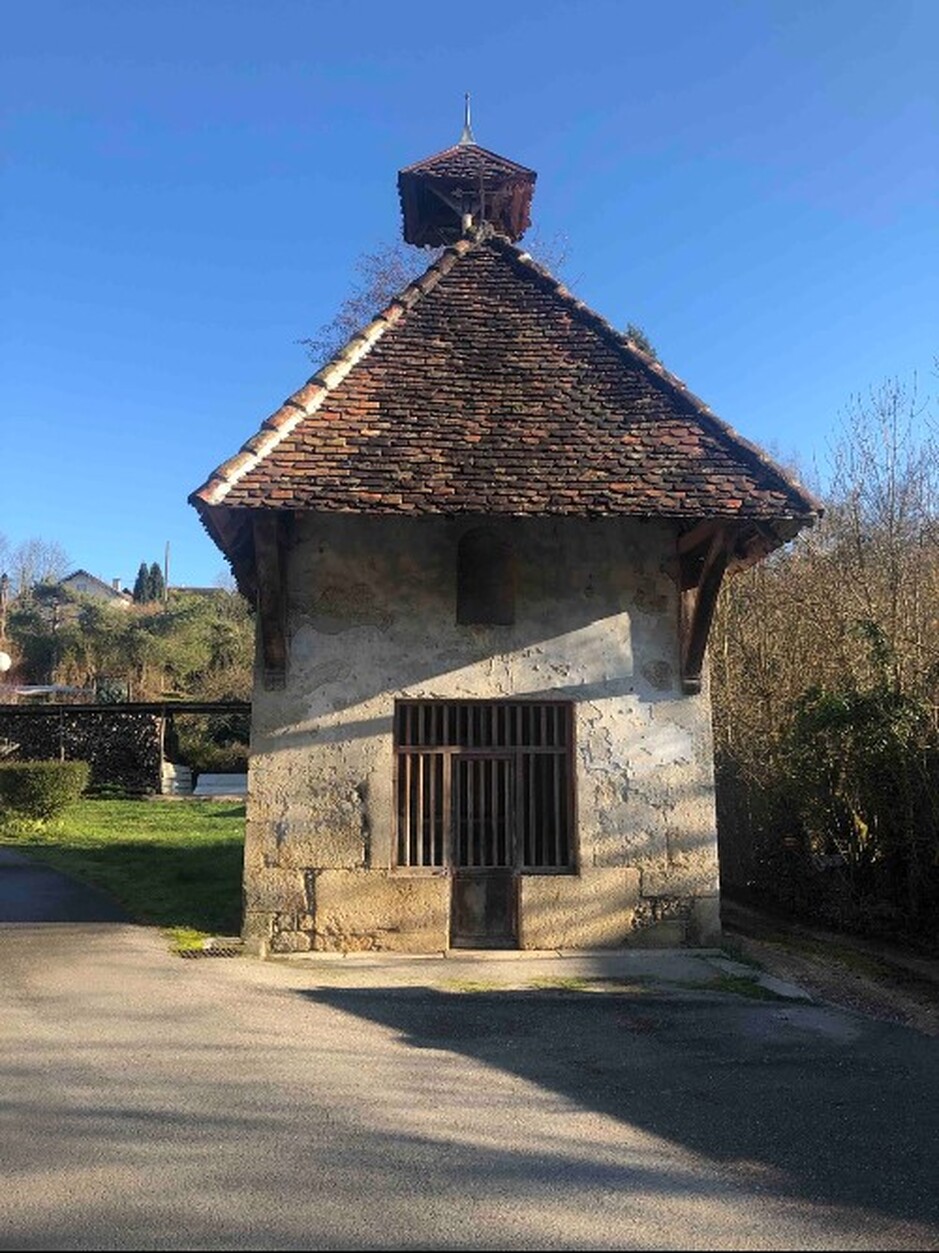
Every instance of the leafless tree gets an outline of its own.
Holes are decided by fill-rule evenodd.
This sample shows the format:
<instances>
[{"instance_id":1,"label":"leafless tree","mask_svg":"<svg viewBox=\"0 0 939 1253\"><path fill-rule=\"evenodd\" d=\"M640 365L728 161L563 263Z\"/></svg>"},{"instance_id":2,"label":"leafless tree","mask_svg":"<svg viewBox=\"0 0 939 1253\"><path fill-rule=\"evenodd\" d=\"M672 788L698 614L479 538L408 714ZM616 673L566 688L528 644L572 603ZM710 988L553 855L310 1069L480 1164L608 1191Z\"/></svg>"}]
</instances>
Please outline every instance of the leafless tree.
<instances>
[{"instance_id":1,"label":"leafless tree","mask_svg":"<svg viewBox=\"0 0 939 1253\"><path fill-rule=\"evenodd\" d=\"M939 698L939 456L935 430L914 385L893 380L848 403L833 443L826 513L822 523L760 565L728 580L716 615L710 650L722 852L725 869L735 876L751 873L762 848L778 852L780 839L812 837L805 846L817 855L833 844L870 858L902 862L906 885L903 909L910 915L914 900L922 900L930 856L939 836L937 788L930 781L939 749L936 727ZM917 820L900 818L891 796L905 778L906 802ZM831 766L830 793L819 782L820 754ZM773 875L784 864L770 860ZM799 821L811 813L809 828Z\"/></svg>"},{"instance_id":2,"label":"leafless tree","mask_svg":"<svg viewBox=\"0 0 939 1253\"><path fill-rule=\"evenodd\" d=\"M381 243L371 251L363 252L356 262L352 288L331 320L321 326L315 335L299 341L306 349L311 360L319 367L332 358L400 292L423 273L441 253L443 249L424 249L414 247L399 241ZM559 234L545 240L535 233L527 249L534 260L560 278L568 261L568 244L566 236Z\"/></svg>"},{"instance_id":3,"label":"leafless tree","mask_svg":"<svg viewBox=\"0 0 939 1253\"><path fill-rule=\"evenodd\" d=\"M429 266L441 250L418 249L399 241L379 245L373 250L362 254L356 262L352 289L330 321L322 325L314 336L299 340L315 364L322 365L331 358L386 305Z\"/></svg>"},{"instance_id":4,"label":"leafless tree","mask_svg":"<svg viewBox=\"0 0 939 1253\"><path fill-rule=\"evenodd\" d=\"M29 593L35 585L47 582L54 582L65 576L70 566L70 557L58 542L32 536L9 550L8 563L13 596L18 596Z\"/></svg>"}]
</instances>

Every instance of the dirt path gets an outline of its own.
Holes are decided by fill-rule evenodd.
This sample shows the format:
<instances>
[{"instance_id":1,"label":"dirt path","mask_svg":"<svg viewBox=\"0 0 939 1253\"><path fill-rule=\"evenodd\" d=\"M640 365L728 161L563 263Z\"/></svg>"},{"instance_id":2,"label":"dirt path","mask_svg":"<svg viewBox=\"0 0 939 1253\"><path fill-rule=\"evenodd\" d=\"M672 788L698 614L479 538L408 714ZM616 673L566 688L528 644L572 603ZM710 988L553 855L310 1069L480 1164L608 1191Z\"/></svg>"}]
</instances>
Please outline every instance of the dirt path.
<instances>
[{"instance_id":1,"label":"dirt path","mask_svg":"<svg viewBox=\"0 0 939 1253\"><path fill-rule=\"evenodd\" d=\"M860 939L814 929L776 919L730 901L723 902L724 948L742 959L755 962L775 976L798 984L817 998L876 1019L902 1024L939 1038L939 961Z\"/></svg>"}]
</instances>

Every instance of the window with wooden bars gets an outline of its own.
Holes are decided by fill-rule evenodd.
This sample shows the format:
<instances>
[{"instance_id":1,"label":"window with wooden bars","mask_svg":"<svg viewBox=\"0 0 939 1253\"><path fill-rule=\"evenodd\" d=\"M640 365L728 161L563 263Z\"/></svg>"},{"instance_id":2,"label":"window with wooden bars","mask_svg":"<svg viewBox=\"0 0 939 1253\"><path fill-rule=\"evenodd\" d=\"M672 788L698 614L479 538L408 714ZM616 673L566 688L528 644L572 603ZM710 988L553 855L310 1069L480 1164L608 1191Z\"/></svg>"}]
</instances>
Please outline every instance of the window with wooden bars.
<instances>
[{"instance_id":1,"label":"window with wooden bars","mask_svg":"<svg viewBox=\"0 0 939 1253\"><path fill-rule=\"evenodd\" d=\"M411 868L513 868L524 871L574 872L576 865L573 823L573 707L569 702L437 701L396 701L394 728L396 768L397 866Z\"/></svg>"}]
</instances>

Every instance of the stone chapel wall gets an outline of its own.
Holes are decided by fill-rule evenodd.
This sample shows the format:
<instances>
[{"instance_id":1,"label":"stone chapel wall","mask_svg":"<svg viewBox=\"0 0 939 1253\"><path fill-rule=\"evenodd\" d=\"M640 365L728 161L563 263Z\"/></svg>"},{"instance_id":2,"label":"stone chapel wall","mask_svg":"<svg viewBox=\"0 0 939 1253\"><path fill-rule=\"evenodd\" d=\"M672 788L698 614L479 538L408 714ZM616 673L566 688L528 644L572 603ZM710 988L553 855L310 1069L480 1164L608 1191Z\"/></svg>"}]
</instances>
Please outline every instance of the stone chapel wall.
<instances>
[{"instance_id":1,"label":"stone chapel wall","mask_svg":"<svg viewBox=\"0 0 939 1253\"><path fill-rule=\"evenodd\" d=\"M462 534L486 520L308 515L300 520L287 563L289 655L285 689L269 691L255 681L245 864L245 937L257 951L360 950L438 951L448 946L449 881L445 875L415 874L394 868L393 711L396 696L423 699L561 699L575 703L577 875L523 875L520 887L520 945L530 949L715 942L719 932L717 855L709 694L682 694L678 658L674 531L668 523L612 519L512 519L497 526L514 547L517 570L515 623L508 626L464 626L456 622L457 545Z\"/></svg>"}]
</instances>

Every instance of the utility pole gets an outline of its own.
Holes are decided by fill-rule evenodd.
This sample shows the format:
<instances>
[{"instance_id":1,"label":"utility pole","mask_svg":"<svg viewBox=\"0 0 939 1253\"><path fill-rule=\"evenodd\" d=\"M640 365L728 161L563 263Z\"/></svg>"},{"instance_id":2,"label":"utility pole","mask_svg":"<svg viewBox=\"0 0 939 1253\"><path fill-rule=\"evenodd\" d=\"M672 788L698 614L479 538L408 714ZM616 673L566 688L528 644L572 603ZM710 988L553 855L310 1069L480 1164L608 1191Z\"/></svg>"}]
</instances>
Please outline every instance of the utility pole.
<instances>
[{"instance_id":1,"label":"utility pole","mask_svg":"<svg viewBox=\"0 0 939 1253\"><path fill-rule=\"evenodd\" d=\"M170 544L167 539L165 546L164 565L164 606L168 605L169 579L169 564Z\"/></svg>"}]
</instances>

